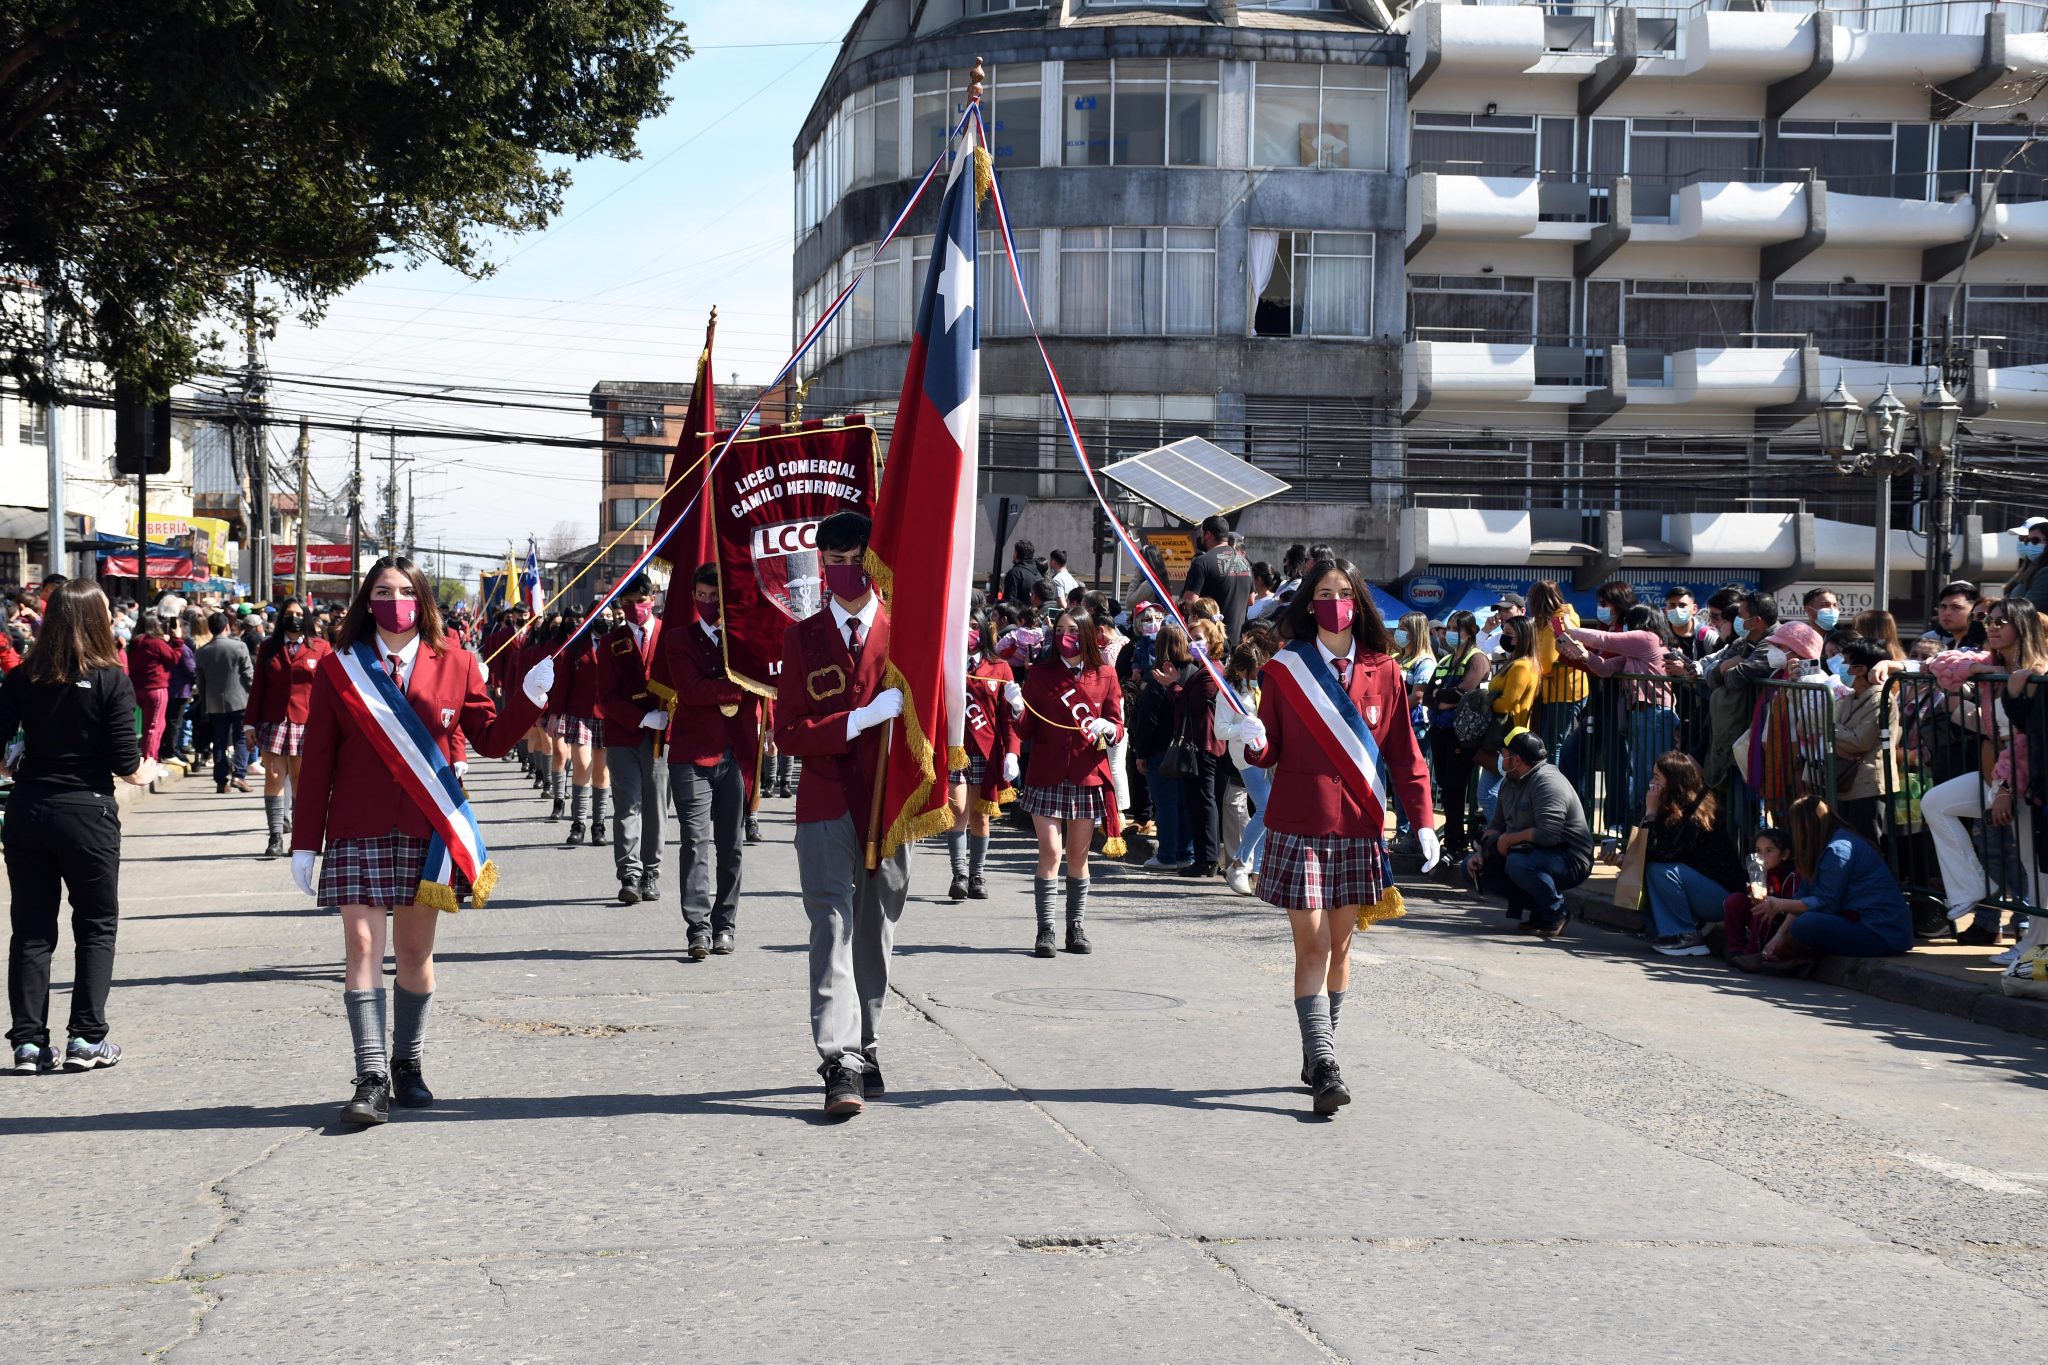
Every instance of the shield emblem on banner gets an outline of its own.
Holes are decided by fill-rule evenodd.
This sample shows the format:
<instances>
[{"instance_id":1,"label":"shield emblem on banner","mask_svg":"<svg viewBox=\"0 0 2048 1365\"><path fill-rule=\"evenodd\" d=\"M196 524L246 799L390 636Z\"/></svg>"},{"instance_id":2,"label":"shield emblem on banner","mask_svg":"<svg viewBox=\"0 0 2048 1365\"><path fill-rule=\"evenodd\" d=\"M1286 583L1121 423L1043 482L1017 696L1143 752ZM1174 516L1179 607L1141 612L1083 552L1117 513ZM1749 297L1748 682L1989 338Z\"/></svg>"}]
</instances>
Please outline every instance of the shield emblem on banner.
<instances>
[{"instance_id":1,"label":"shield emblem on banner","mask_svg":"<svg viewBox=\"0 0 2048 1365\"><path fill-rule=\"evenodd\" d=\"M806 619L822 606L822 572L816 544L817 520L802 520L755 528L752 558L757 585L763 597L774 603L793 620Z\"/></svg>"}]
</instances>

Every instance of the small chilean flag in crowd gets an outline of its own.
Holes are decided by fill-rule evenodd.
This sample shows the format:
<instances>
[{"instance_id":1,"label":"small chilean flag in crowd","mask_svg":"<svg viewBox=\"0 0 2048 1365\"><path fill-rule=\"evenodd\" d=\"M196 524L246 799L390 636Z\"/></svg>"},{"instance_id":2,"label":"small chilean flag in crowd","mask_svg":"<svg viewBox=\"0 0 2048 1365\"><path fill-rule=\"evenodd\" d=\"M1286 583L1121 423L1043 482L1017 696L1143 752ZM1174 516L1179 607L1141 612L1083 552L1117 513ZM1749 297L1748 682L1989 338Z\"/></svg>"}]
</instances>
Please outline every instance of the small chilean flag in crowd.
<instances>
[{"instance_id":1,"label":"small chilean flag in crowd","mask_svg":"<svg viewBox=\"0 0 2048 1365\"><path fill-rule=\"evenodd\" d=\"M906 842L951 828L948 787L941 775L966 765L962 753L965 714L966 636L978 471L978 329L975 309L978 187L989 173L987 154L977 146L978 119L966 118L955 143L879 495L869 556L870 573L890 599L887 684L903 689L905 702L900 733L887 751L879 836L883 857Z\"/></svg>"},{"instance_id":2,"label":"small chilean flag in crowd","mask_svg":"<svg viewBox=\"0 0 2048 1365\"><path fill-rule=\"evenodd\" d=\"M525 567L520 576L520 585L523 597L534 616L538 618L543 612L545 595L537 552L536 539L530 535Z\"/></svg>"}]
</instances>

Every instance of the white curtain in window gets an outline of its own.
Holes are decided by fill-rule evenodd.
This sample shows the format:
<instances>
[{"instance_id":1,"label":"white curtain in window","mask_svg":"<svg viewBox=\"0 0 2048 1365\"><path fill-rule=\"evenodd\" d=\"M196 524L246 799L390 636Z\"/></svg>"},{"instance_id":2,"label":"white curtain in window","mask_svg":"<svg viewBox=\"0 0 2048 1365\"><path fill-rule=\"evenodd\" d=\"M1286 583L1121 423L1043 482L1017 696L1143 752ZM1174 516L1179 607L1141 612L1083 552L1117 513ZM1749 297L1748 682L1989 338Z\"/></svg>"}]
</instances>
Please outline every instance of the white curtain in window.
<instances>
[{"instance_id":1,"label":"white curtain in window","mask_svg":"<svg viewBox=\"0 0 2048 1365\"><path fill-rule=\"evenodd\" d=\"M1060 331L1070 335L1100 335L1109 332L1110 267L1109 262L1109 228L1068 228L1061 233L1060 280Z\"/></svg>"},{"instance_id":2,"label":"white curtain in window","mask_svg":"<svg viewBox=\"0 0 2048 1365\"><path fill-rule=\"evenodd\" d=\"M1117 335L1154 334L1160 331L1163 261L1161 255L1162 234L1159 229L1139 228L1112 229L1113 246L1110 282L1110 331Z\"/></svg>"},{"instance_id":3,"label":"white curtain in window","mask_svg":"<svg viewBox=\"0 0 2048 1365\"><path fill-rule=\"evenodd\" d=\"M1254 299L1263 295L1269 283L1278 256L1280 236L1278 230L1252 229L1249 234L1248 267L1251 283L1251 292Z\"/></svg>"},{"instance_id":4,"label":"white curtain in window","mask_svg":"<svg viewBox=\"0 0 2048 1365\"><path fill-rule=\"evenodd\" d=\"M1164 331L1170 335L1212 334L1215 330L1215 235L1213 229L1171 228L1166 230L1166 258Z\"/></svg>"},{"instance_id":5,"label":"white curtain in window","mask_svg":"<svg viewBox=\"0 0 2048 1365\"><path fill-rule=\"evenodd\" d=\"M1309 334L1316 336L1364 336L1370 332L1372 278L1370 254L1358 251L1361 244L1369 245L1370 239L1359 234L1310 234L1311 251L1306 279Z\"/></svg>"}]
</instances>

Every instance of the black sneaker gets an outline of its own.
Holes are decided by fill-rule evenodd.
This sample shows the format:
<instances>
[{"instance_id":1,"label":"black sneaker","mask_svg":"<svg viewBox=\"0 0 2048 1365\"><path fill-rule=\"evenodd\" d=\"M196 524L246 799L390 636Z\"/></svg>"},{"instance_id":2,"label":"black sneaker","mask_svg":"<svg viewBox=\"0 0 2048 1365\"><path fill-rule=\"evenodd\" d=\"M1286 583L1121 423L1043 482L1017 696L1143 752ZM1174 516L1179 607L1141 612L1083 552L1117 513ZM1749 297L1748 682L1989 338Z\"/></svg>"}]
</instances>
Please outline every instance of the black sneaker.
<instances>
[{"instance_id":1,"label":"black sneaker","mask_svg":"<svg viewBox=\"0 0 2048 1365\"><path fill-rule=\"evenodd\" d=\"M756 845L762 841L761 829L757 818L750 815L745 819L744 832L744 842L749 845Z\"/></svg>"},{"instance_id":2,"label":"black sneaker","mask_svg":"<svg viewBox=\"0 0 2048 1365\"><path fill-rule=\"evenodd\" d=\"M886 1095L886 1085L882 1069L879 1064L877 1048L864 1049L862 1056L864 1064L862 1075L863 1094L865 1098L877 1098Z\"/></svg>"},{"instance_id":3,"label":"black sneaker","mask_svg":"<svg viewBox=\"0 0 2048 1365\"><path fill-rule=\"evenodd\" d=\"M580 845L584 840L586 833L585 825L580 821L573 821L564 847L574 847Z\"/></svg>"},{"instance_id":4,"label":"black sneaker","mask_svg":"<svg viewBox=\"0 0 2048 1365\"><path fill-rule=\"evenodd\" d=\"M694 930L689 936L687 952L690 961L703 961L709 956L711 949L710 936L708 932Z\"/></svg>"},{"instance_id":5,"label":"black sneaker","mask_svg":"<svg viewBox=\"0 0 2048 1365\"><path fill-rule=\"evenodd\" d=\"M659 887L659 874L655 871L648 871L643 873L638 886L638 896L641 901L648 902L654 902L658 900Z\"/></svg>"},{"instance_id":6,"label":"black sneaker","mask_svg":"<svg viewBox=\"0 0 2048 1365\"><path fill-rule=\"evenodd\" d=\"M1067 926L1065 949L1068 953L1078 955L1089 955L1092 951L1092 946L1085 933L1085 929L1081 922L1069 919Z\"/></svg>"},{"instance_id":7,"label":"black sneaker","mask_svg":"<svg viewBox=\"0 0 2048 1365\"><path fill-rule=\"evenodd\" d=\"M1037 931L1033 953L1034 957L1050 959L1057 955L1057 938L1051 925L1041 925Z\"/></svg>"},{"instance_id":8,"label":"black sneaker","mask_svg":"<svg viewBox=\"0 0 2048 1365\"><path fill-rule=\"evenodd\" d=\"M389 1117L390 1092L388 1079L383 1074L369 1073L357 1078L353 1098L343 1106L339 1114L340 1122L357 1125L372 1125L387 1122Z\"/></svg>"},{"instance_id":9,"label":"black sneaker","mask_svg":"<svg viewBox=\"0 0 2048 1365\"><path fill-rule=\"evenodd\" d=\"M778 783L776 790L776 794L779 798L788 799L793 797L794 793L790 784L786 782Z\"/></svg>"},{"instance_id":10,"label":"black sneaker","mask_svg":"<svg viewBox=\"0 0 2048 1365\"><path fill-rule=\"evenodd\" d=\"M1960 945L1982 947L1999 945L2001 941L2000 928L1997 921L1986 914L1980 912L1968 927L1955 933L1955 942Z\"/></svg>"},{"instance_id":11,"label":"black sneaker","mask_svg":"<svg viewBox=\"0 0 2048 1365\"><path fill-rule=\"evenodd\" d=\"M714 936L711 951L714 955L731 955L735 950L735 936L733 930L719 931Z\"/></svg>"},{"instance_id":12,"label":"black sneaker","mask_svg":"<svg viewBox=\"0 0 2048 1365\"><path fill-rule=\"evenodd\" d=\"M989 898L984 878L980 876L973 876L968 879L966 891L968 899L985 900Z\"/></svg>"},{"instance_id":13,"label":"black sneaker","mask_svg":"<svg viewBox=\"0 0 2048 1365\"><path fill-rule=\"evenodd\" d=\"M418 1063L394 1059L392 1064L391 1087L391 1099L402 1107L411 1108L431 1107L435 1098L425 1082Z\"/></svg>"},{"instance_id":14,"label":"black sneaker","mask_svg":"<svg viewBox=\"0 0 2048 1365\"><path fill-rule=\"evenodd\" d=\"M863 1108L864 1070L834 1062L823 1068L824 1084L824 1112L828 1117L847 1118L861 1112Z\"/></svg>"},{"instance_id":15,"label":"black sneaker","mask_svg":"<svg viewBox=\"0 0 2048 1365\"><path fill-rule=\"evenodd\" d=\"M638 903L641 898L636 884L631 881L622 881L617 896L618 902L622 905L628 906Z\"/></svg>"},{"instance_id":16,"label":"black sneaker","mask_svg":"<svg viewBox=\"0 0 2048 1365\"><path fill-rule=\"evenodd\" d=\"M1709 955L1710 950L1698 933L1685 933L1654 938L1651 943L1655 951L1666 956L1680 957Z\"/></svg>"},{"instance_id":17,"label":"black sneaker","mask_svg":"<svg viewBox=\"0 0 2048 1365\"><path fill-rule=\"evenodd\" d=\"M1192 863L1180 869L1179 875L1185 878L1195 879L1216 877L1217 869L1215 863Z\"/></svg>"},{"instance_id":18,"label":"black sneaker","mask_svg":"<svg viewBox=\"0 0 2048 1365\"><path fill-rule=\"evenodd\" d=\"M7 1068L10 1074L29 1075L52 1073L58 1069L57 1055L52 1048L24 1042L13 1049L11 1065Z\"/></svg>"},{"instance_id":19,"label":"black sneaker","mask_svg":"<svg viewBox=\"0 0 2048 1365\"><path fill-rule=\"evenodd\" d=\"M1328 1116L1351 1101L1351 1095L1343 1080L1339 1066L1334 1060L1325 1060L1316 1067L1312 1075L1313 1107L1316 1114Z\"/></svg>"},{"instance_id":20,"label":"black sneaker","mask_svg":"<svg viewBox=\"0 0 2048 1365\"><path fill-rule=\"evenodd\" d=\"M590 836L590 842L593 847L601 847L607 845L609 841L607 828L602 820L594 820L591 825Z\"/></svg>"},{"instance_id":21,"label":"black sneaker","mask_svg":"<svg viewBox=\"0 0 2048 1365\"><path fill-rule=\"evenodd\" d=\"M285 851L285 842L282 833L273 832L269 836L265 850L262 856L266 860L275 859L283 855Z\"/></svg>"},{"instance_id":22,"label":"black sneaker","mask_svg":"<svg viewBox=\"0 0 2048 1365\"><path fill-rule=\"evenodd\" d=\"M567 803L563 797L557 796L552 799L551 809L547 819L551 822L559 822L565 813Z\"/></svg>"},{"instance_id":23,"label":"black sneaker","mask_svg":"<svg viewBox=\"0 0 2048 1365\"><path fill-rule=\"evenodd\" d=\"M968 898L969 891L967 879L961 875L955 874L952 879L948 894L950 899L955 902L959 902Z\"/></svg>"}]
</instances>

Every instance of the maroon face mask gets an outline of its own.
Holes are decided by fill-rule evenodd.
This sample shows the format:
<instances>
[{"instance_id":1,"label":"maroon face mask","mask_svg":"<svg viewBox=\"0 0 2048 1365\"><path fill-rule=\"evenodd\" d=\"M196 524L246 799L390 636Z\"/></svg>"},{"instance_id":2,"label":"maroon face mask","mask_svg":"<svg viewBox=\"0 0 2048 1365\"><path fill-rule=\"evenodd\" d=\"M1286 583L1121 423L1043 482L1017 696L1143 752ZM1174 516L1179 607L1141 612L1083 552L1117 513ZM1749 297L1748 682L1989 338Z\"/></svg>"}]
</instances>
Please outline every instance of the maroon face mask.
<instances>
[{"instance_id":1,"label":"maroon face mask","mask_svg":"<svg viewBox=\"0 0 2048 1365\"><path fill-rule=\"evenodd\" d=\"M375 599L370 602L370 610L379 627L391 634L402 634L412 630L418 622L419 604L415 599L390 598L386 599Z\"/></svg>"},{"instance_id":2,"label":"maroon face mask","mask_svg":"<svg viewBox=\"0 0 2048 1365\"><path fill-rule=\"evenodd\" d=\"M1328 599L1317 599L1311 604L1319 628L1332 633L1340 633L1351 628L1355 614L1355 603L1349 599L1332 598Z\"/></svg>"},{"instance_id":3,"label":"maroon face mask","mask_svg":"<svg viewBox=\"0 0 2048 1365\"><path fill-rule=\"evenodd\" d=\"M1082 643L1080 638L1077 634L1065 633L1058 638L1058 649L1062 658L1070 660L1080 657L1082 650Z\"/></svg>"},{"instance_id":4,"label":"maroon face mask","mask_svg":"<svg viewBox=\"0 0 2048 1365\"><path fill-rule=\"evenodd\" d=\"M865 595L870 585L870 578L859 564L828 564L823 565L823 575L827 588L834 596L843 600L853 600Z\"/></svg>"},{"instance_id":5,"label":"maroon face mask","mask_svg":"<svg viewBox=\"0 0 2048 1365\"><path fill-rule=\"evenodd\" d=\"M700 599L696 601L697 616L703 621L709 624L716 624L720 618L722 606L721 602L715 599L708 602Z\"/></svg>"},{"instance_id":6,"label":"maroon face mask","mask_svg":"<svg viewBox=\"0 0 2048 1365\"><path fill-rule=\"evenodd\" d=\"M653 610L653 603L645 601L623 603L623 610L628 621L637 625L644 625L650 620Z\"/></svg>"}]
</instances>

